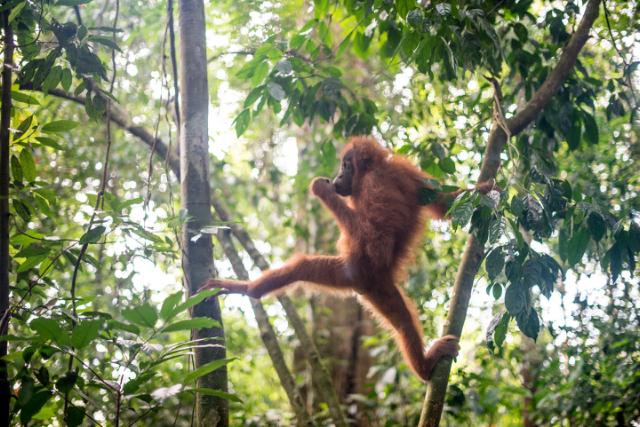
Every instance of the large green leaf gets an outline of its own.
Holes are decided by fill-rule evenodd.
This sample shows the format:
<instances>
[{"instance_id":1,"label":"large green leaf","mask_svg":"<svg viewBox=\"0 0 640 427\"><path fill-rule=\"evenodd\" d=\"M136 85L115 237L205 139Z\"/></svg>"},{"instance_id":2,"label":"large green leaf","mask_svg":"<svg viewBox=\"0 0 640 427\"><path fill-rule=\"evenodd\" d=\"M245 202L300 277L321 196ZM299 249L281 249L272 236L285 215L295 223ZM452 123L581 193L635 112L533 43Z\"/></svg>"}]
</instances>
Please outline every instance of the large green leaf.
<instances>
[{"instance_id":1,"label":"large green leaf","mask_svg":"<svg viewBox=\"0 0 640 427\"><path fill-rule=\"evenodd\" d=\"M46 340L51 340L59 344L64 345L69 343L68 333L61 328L59 321L53 319L40 317L33 320L30 324L31 329L35 331L40 337Z\"/></svg>"},{"instance_id":2,"label":"large green leaf","mask_svg":"<svg viewBox=\"0 0 640 427\"><path fill-rule=\"evenodd\" d=\"M156 310L148 302L133 308L128 308L122 311L122 316L127 320L135 324L146 327L153 328L158 318Z\"/></svg>"},{"instance_id":3,"label":"large green leaf","mask_svg":"<svg viewBox=\"0 0 640 427\"><path fill-rule=\"evenodd\" d=\"M79 123L74 121L68 120L60 120L56 121L52 121L42 126L41 130L48 133L51 132L57 133L58 132L63 132L68 131L73 129L79 125Z\"/></svg>"},{"instance_id":4,"label":"large green leaf","mask_svg":"<svg viewBox=\"0 0 640 427\"><path fill-rule=\"evenodd\" d=\"M228 358L224 359L215 360L204 365L195 370L188 373L184 378L184 383L187 384L192 382L199 378L212 372L224 366L236 358Z\"/></svg>"},{"instance_id":5,"label":"large green leaf","mask_svg":"<svg viewBox=\"0 0 640 427\"><path fill-rule=\"evenodd\" d=\"M208 328L220 327L220 323L214 319L203 317L196 317L191 319L179 321L168 325L163 328L163 332L172 332L182 330L186 330Z\"/></svg>"},{"instance_id":6,"label":"large green leaf","mask_svg":"<svg viewBox=\"0 0 640 427\"><path fill-rule=\"evenodd\" d=\"M85 347L91 343L95 338L97 338L102 320L86 320L80 322L74 329L72 333L72 343L75 348L81 349Z\"/></svg>"}]
</instances>

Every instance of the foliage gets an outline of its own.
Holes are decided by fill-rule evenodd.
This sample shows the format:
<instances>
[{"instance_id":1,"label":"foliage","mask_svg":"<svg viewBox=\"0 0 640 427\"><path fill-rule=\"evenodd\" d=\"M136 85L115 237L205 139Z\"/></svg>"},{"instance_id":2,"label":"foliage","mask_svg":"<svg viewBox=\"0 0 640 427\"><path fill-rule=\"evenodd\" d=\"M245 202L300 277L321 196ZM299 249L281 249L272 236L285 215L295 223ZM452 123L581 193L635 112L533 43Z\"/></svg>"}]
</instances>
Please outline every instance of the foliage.
<instances>
[{"instance_id":1,"label":"foliage","mask_svg":"<svg viewBox=\"0 0 640 427\"><path fill-rule=\"evenodd\" d=\"M108 135L104 120L109 106L119 100L134 123L169 143L177 130L172 116L173 84L164 38L165 5L157 2L121 1L120 22L115 29L113 3L101 0L32 2L13 0L1 6L9 12L18 44L17 79L12 89L11 193L12 319L7 337L15 423L110 424L116 416L127 422L188 425L194 388L186 382L219 364L193 371L188 368L194 346L185 331L214 326L208 319L188 319L185 313L194 301L177 292L180 247L176 230L184 220L174 196L176 182L162 162L150 162L148 151L112 122ZM486 77L496 78L502 90L502 106L507 118L540 87L575 26L584 2L482 1L431 2L368 0L261 2L246 0L207 5L208 24L215 35L210 42L212 181L217 194L274 262L298 248L326 249L334 244L336 233L305 190L312 176L334 173L336 153L347 135L373 132L399 153L410 157L435 179L426 188L472 187L493 115L494 89ZM447 400L447 416L456 423L522 425L525 396L530 399L529 413L539 424L554 424L568 418L576 425L629 421L639 416L633 398L638 395L637 279L636 262L640 250L637 95L629 85L636 81L638 64L630 50L638 31L637 2L607 2L609 23L601 16L579 61L552 102L530 128L508 142L496 189L485 196L464 191L451 207L452 227L434 224L407 284L409 295L418 302L428 336L437 336L468 229L488 247L461 356ZM229 352L242 358L231 366L233 420L248 426L289 423L288 406L250 322L229 303L225 311ZM363 348L372 359L367 391L352 397L349 404L377 423L412 424L418 417L423 389L402 364L388 336L378 333L363 337ZM267 304L290 358L296 343L275 305ZM540 355L530 388L520 379L531 355ZM83 100L81 109L52 96L60 93ZM228 265L216 249L216 268L230 276ZM560 307L567 294L578 296L571 310ZM298 371L297 385L306 390L313 383ZM611 290L601 302L588 298L590 292ZM534 347L526 347L527 336L539 339ZM558 311L575 322L559 322ZM218 397L219 390L199 390ZM78 5L83 23L74 15Z\"/></svg>"}]
</instances>

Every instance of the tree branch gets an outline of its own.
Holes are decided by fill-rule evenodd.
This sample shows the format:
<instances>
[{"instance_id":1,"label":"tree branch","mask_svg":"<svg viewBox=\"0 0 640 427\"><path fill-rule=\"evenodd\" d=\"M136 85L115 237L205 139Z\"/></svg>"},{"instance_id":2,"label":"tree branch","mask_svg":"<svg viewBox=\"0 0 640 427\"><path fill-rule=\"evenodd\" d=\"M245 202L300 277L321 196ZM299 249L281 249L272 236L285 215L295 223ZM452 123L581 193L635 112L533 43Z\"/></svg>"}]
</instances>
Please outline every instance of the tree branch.
<instances>
[{"instance_id":1,"label":"tree branch","mask_svg":"<svg viewBox=\"0 0 640 427\"><path fill-rule=\"evenodd\" d=\"M132 123L130 119L131 115L118 104L112 101L111 108L111 121L127 132L136 137L151 149L163 160L167 159L170 168L177 178L180 179L179 159L175 152L168 153L168 145L141 126L137 126ZM85 105L85 98L80 96L73 95L60 89L53 89L45 93L56 97L74 102L81 105ZM38 88L35 88L30 85L22 85L20 89L29 90L42 91Z\"/></svg>"},{"instance_id":2,"label":"tree branch","mask_svg":"<svg viewBox=\"0 0 640 427\"><path fill-rule=\"evenodd\" d=\"M267 314L262 304L258 299L250 298L251 305L259 327L261 337L271 359L274 367L287 396L293 410L296 415L297 425L302 426L308 426L312 424L309 414L306 409L304 400L299 390L296 386L295 381L287 366L275 332L271 325ZM249 276L227 230L218 230L217 237L226 256L229 260L237 277L242 280L248 280Z\"/></svg>"},{"instance_id":3,"label":"tree branch","mask_svg":"<svg viewBox=\"0 0 640 427\"><path fill-rule=\"evenodd\" d=\"M287 318L302 346L306 350L311 367L313 379L318 386L318 391L322 399L327 403L334 423L338 426L346 426L347 424L329 374L322 363L320 354L310 337L291 299L283 295L277 298L285 311ZM163 140L154 138L152 134L144 128L132 125L128 118L132 116L121 107L114 103L112 113L111 120L124 130L135 136L151 149L155 146L155 153L163 162L167 154L168 146ZM230 223L229 225L233 233L252 259L256 266L262 270L268 269L269 265L263 255L258 251L249 235L243 228L236 224ZM47 92L50 94L60 98L84 105L85 101L83 97L74 96L58 89ZM212 203L218 216L222 221L229 222L230 217L224 206L213 196ZM169 153L168 164L176 177L180 178L179 158L173 153ZM22 89L35 90L28 86Z\"/></svg>"},{"instance_id":4,"label":"tree branch","mask_svg":"<svg viewBox=\"0 0 640 427\"><path fill-rule=\"evenodd\" d=\"M305 351L311 367L312 378L322 399L327 403L330 414L335 424L340 427L347 426L337 395L329 374L322 362L320 353L308 333L303 322L290 298L285 295L279 295L277 298L285 311L288 320L301 344L301 348ZM230 217L224 206L214 196L212 203L217 214L221 221L227 222L233 233L252 259L255 265L262 270L267 270L269 265L265 258L257 249L247 232L240 226L230 221Z\"/></svg>"},{"instance_id":5,"label":"tree branch","mask_svg":"<svg viewBox=\"0 0 640 427\"><path fill-rule=\"evenodd\" d=\"M579 53L588 39L589 31L598 15L600 0L590 0L587 4L584 14L578 27L567 44L556 65L539 89L528 102L507 124L512 135L518 134L534 121L558 90L575 65ZM483 245L474 236L470 235L456 276L450 308L443 335L451 334L457 336L461 335L464 324L475 277L478 271L484 255ZM451 359L443 359L436 367L428 385L420 419L419 426L438 426L442 412L452 363ZM495 122L489 135L478 182L495 179L500 163L500 155L507 140L505 131Z\"/></svg>"},{"instance_id":6,"label":"tree branch","mask_svg":"<svg viewBox=\"0 0 640 427\"><path fill-rule=\"evenodd\" d=\"M10 213L9 209L10 179L10 153L12 96L11 92L14 49L14 38L10 20L11 7L2 13L4 55L1 74L2 87L1 92L0 121L0 316L2 320L0 324L0 335L7 335L10 320L9 309L10 279L9 228ZM8 377L7 362L4 357L8 354L8 343L5 339L0 344L0 424L9 425L10 417L11 384Z\"/></svg>"}]
</instances>

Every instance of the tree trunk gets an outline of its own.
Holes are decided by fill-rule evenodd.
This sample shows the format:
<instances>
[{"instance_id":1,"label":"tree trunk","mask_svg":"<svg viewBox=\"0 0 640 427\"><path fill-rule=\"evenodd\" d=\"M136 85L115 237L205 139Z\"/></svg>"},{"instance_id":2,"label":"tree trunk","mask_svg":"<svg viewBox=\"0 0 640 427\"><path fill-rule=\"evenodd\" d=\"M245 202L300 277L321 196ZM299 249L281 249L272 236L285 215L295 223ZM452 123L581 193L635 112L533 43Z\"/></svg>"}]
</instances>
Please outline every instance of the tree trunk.
<instances>
[{"instance_id":1,"label":"tree trunk","mask_svg":"<svg viewBox=\"0 0 640 427\"><path fill-rule=\"evenodd\" d=\"M10 8L2 14L4 34L4 62L2 72L2 102L0 114L0 317L4 320L0 328L0 335L6 335L9 323L9 315L5 316L9 308L9 269L10 265L9 246L9 165L10 126L12 103L11 92L13 55L13 35L9 20ZM8 377L7 365L3 358L7 355L8 348L7 341L3 340L0 344L0 425L9 425L10 393L10 385Z\"/></svg>"},{"instance_id":2,"label":"tree trunk","mask_svg":"<svg viewBox=\"0 0 640 427\"><path fill-rule=\"evenodd\" d=\"M195 294L203 282L214 274L211 235L201 232L202 228L212 223L208 160L208 85L207 78L204 6L202 0L179 0L179 11L180 65L179 70L181 110L180 144L181 198L189 218L183 229L182 241L184 281L190 295ZM228 402L223 399L198 393L196 400L196 426L228 426ZM219 328L201 329L193 332L193 339L209 339L201 343L210 346L198 348L195 355L195 368L225 357L223 326ZM227 373L224 367L198 379L198 388L210 388L227 391ZM220 309L217 299L212 298L195 306L192 313L194 317L210 316L222 324Z\"/></svg>"}]
</instances>

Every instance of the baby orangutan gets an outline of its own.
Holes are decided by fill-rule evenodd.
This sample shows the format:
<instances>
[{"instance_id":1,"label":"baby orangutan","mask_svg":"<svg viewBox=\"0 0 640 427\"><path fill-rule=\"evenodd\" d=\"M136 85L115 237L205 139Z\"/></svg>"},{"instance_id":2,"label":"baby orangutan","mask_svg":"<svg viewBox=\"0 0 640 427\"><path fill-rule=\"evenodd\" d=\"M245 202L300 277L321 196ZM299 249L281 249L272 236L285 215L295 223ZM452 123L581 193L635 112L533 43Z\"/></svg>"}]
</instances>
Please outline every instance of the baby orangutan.
<instances>
[{"instance_id":1,"label":"baby orangutan","mask_svg":"<svg viewBox=\"0 0 640 427\"><path fill-rule=\"evenodd\" d=\"M224 288L231 293L239 293L258 298L300 281L314 284L327 289L353 291L360 295L360 300L376 313L384 325L393 331L401 352L411 369L424 381L429 380L434 367L441 357L455 357L459 351L458 338L450 335L437 339L425 353L416 307L398 285L418 243L427 217L443 218L450 203L460 192L442 193L429 205L421 206L418 194L428 176L404 157L395 155L377 143L373 137L361 136L352 138L342 152L340 172L333 182L326 178L315 178L311 185L311 192L320 199L335 217L341 232L338 242L338 256L296 254L281 267L269 270L253 281L239 281L223 279L209 279L204 286ZM492 189L494 183L483 183L476 189L486 193Z\"/></svg>"}]
</instances>

